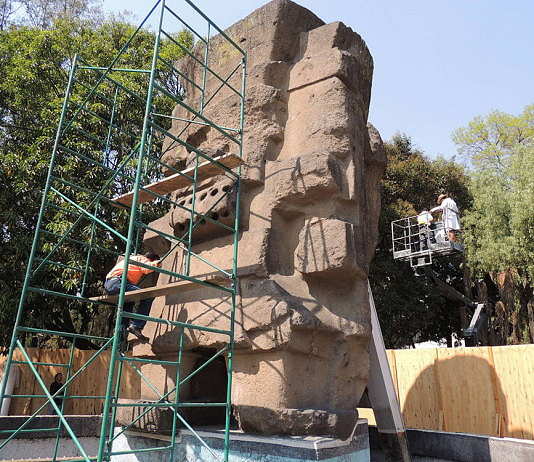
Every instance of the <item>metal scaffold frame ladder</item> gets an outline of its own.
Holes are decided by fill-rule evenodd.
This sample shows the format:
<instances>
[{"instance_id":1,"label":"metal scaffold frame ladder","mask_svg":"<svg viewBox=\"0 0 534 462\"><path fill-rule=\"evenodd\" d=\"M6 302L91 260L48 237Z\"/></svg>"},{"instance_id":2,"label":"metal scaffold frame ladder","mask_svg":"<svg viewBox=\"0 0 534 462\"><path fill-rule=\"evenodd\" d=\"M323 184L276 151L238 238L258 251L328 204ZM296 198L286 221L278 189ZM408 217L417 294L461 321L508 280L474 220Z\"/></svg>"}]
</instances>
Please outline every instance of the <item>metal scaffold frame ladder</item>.
<instances>
[{"instance_id":1,"label":"metal scaffold frame ladder","mask_svg":"<svg viewBox=\"0 0 534 462\"><path fill-rule=\"evenodd\" d=\"M0 398L37 398L45 400L16 430L2 430L6 438L0 441L0 459L3 448L22 433L47 431L55 433L55 446L49 460L109 461L113 456L168 450L169 461L174 461L179 425L189 429L214 460L228 462L230 438L232 370L237 283L240 170L243 148L246 71L246 54L238 45L189 0L178 0L206 25L207 35L202 36L162 0L158 0L108 66L92 66L77 55L72 59L66 90L43 193L0 392ZM127 291L127 269L133 255L138 252L141 236L148 229L172 243L163 260L179 247L184 256L180 272L138 262L135 264L175 279L172 284L195 285L217 291L229 301L228 326L223 328L144 315L124 310L125 304L135 293ZM30 293L34 297L108 308L116 312L112 336L100 336L43 329L25 325ZM176 360L160 360L127 356L121 348L124 319L168 324L177 330ZM157 408L172 409L171 438L167 446L118 451L112 443L148 413ZM97 454L88 454L66 417L66 402L75 399L103 400L103 407ZM201 403L184 401L179 388L215 361L225 357L227 365L226 401ZM223 223L211 213L218 201L201 214L195 204L199 183L213 175L224 175L233 181L224 197L235 196L234 224ZM205 221L223 228L232 236L233 255L226 270L193 251L193 232ZM178 411L183 408L220 406L225 409L224 444L222 452L211 448ZM187 331L217 333L227 338L225 345L184 378L180 373ZM101 253L115 257L124 256L120 290L116 297L87 295L93 277L92 258ZM153 200L189 212L188 226L182 236L166 233L143 223L144 206ZM105 393L93 396L69 394L69 389L105 351L110 354ZM219 132L235 149L235 153L216 158L187 142L186 131L193 124L199 124ZM142 29L155 17L157 21L150 68L129 68L126 53ZM222 88L239 97L239 127L227 127L207 117L206 110ZM33 361L27 347L29 340L38 336L57 339L70 344L68 363ZM142 403L119 401L124 365L131 368L158 397L158 402ZM29 368L41 391L30 395L6 393L7 378L13 366ZM237 62L226 77L210 65L211 33L234 50ZM175 367L174 387L163 394L135 363L149 363ZM161 51L163 40L177 47L199 67L200 82L195 82L195 76L182 73ZM38 285L49 267L78 274L78 290ZM68 165L87 165L87 171L98 169L106 174L105 181L92 189L75 176L68 177ZM168 19L176 21L194 37L203 59L165 29ZM186 148L193 157L189 169L183 170L166 162L164 154L176 146ZM65 369L66 382L54 393L49 392L39 368ZM34 428L29 425L48 405L54 409L59 421L53 428ZM131 424L116 430L118 407L144 407ZM90 341L96 348L82 366L75 367L76 342ZM81 457L65 460L60 453L60 438L65 431L72 440ZM157 97L185 111L187 118L158 112L155 102ZM208 279L195 276L190 269L194 258L214 269L215 276ZM126 129L118 123L121 109L127 104L131 115L134 105L141 115ZM187 205L175 201L169 193L185 186L192 192L192 201ZM84 266L61 260L69 246L84 254ZM50 225L55 213L70 219L66 230L59 231ZM141 91L124 82L123 75L135 75L142 84ZM110 195L120 180L132 187L126 194ZM127 141L130 148L118 155L115 147L118 136ZM154 178L156 167L171 172L172 177ZM163 73L175 80L172 89L161 80ZM193 87L199 96L187 99L186 86ZM167 126L180 122L184 127L178 134ZM162 138L170 142L165 151L159 152ZM103 244L99 234L114 242L114 246ZM110 217L123 217L122 227ZM210 79L219 82L215 89L209 86ZM63 397L60 405L53 398ZM16 359L15 352L24 359Z\"/></svg>"}]
</instances>

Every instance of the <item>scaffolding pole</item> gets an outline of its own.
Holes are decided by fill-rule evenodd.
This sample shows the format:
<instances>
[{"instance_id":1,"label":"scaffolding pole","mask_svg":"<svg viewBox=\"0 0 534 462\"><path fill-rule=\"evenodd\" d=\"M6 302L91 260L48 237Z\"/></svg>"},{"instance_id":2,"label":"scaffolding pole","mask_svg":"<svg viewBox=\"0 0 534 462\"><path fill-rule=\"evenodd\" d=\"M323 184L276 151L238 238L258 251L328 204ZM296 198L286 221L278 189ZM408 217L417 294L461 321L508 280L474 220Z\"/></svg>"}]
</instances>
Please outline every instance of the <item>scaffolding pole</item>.
<instances>
[{"instance_id":1,"label":"scaffolding pole","mask_svg":"<svg viewBox=\"0 0 534 462\"><path fill-rule=\"evenodd\" d=\"M72 60L29 256L0 390L0 398L46 399L17 429L0 431L6 437L0 444L0 451L19 435L43 431L55 432L51 461L63 459L60 441L65 430L84 461L109 462L113 456L167 450L170 462L175 459L180 426L187 428L215 460L228 461L230 452L231 398L235 314L238 291L238 264L240 175L243 146L246 73L246 53L206 15L189 0L175 0L205 23L207 34L204 38L168 5L169 0L158 0L108 65L92 65L76 54ZM181 272L135 262L140 266L199 287L218 291L221 298L231 303L227 327L221 328L194 322L176 321L124 311L127 300L127 269L145 230L154 231L174 243L163 259L179 248L184 252ZM112 334L67 332L28 325L25 314L35 300L47 303L52 297L54 305L77 304L85 308L102 306L115 312ZM126 356L123 351L124 323L131 320L166 324L177 328L176 360L161 360ZM151 410L157 408L170 408L173 416L169 446L117 451L113 443ZM190 402L180 388L219 358L225 358L227 363L227 388L224 402ZM73 400L102 400L103 409L97 454L89 454L69 422L66 412ZM224 443L222 449L213 449L178 411L188 407L193 408L224 407ZM230 235L233 248L227 266L211 263L209 257L195 251L194 235L199 225L206 221L218 226ZM224 345L193 371L185 375L182 370L186 330L210 332L226 337ZM188 140L187 131L194 126L208 127L224 137L237 151L239 163L228 166L219 158L215 158ZM120 288L115 302L91 294L103 276L95 268L95 259L101 254L124 257ZM151 206L146 203L186 210L190 216L187 228L181 236L159 231L144 223L143 218ZM68 394L72 387L105 352L110 357L104 394ZM122 377L126 365L159 397L159 402L131 404L120 401ZM211 119L207 110L223 87L239 97L239 127L229 127L222 121ZM234 184L204 213L198 207L199 183L205 179L205 171L231 178ZM34 361L26 348L33 337L55 338L60 343L69 343L68 361ZM156 20L151 59L146 68L138 68L127 60L127 52L140 32L152 19ZM161 167L168 169L188 183L191 200L188 207L151 189L154 182L163 181ZM7 378L13 365L29 368L41 390L36 393L6 393ZM161 392L136 364L159 364L176 368L175 385L170 391ZM236 51L236 63L230 66L227 75L215 66L212 50L214 30L222 42ZM163 43L173 45L196 66L198 78L180 71L171 58L161 56ZM168 164L162 156L175 146L184 147L194 155L187 171ZM233 225L211 217L212 209L231 194L236 198ZM49 393L39 367L64 369L66 381L56 393ZM194 34L201 58L171 33L167 19ZM28 427L49 404L60 418L56 427L48 429ZM193 259L209 266L227 282L220 284L195 276L191 269ZM116 430L117 412L120 407L146 407L129 425ZM93 345L94 353L75 371L77 346L83 342ZM81 162L98 171L100 182L96 182L83 170L71 167ZM180 82L170 90L160 78L166 71ZM179 117L164 111L173 106L180 107L185 116ZM126 189L131 200L126 206L116 200ZM189 85L199 96L186 99L185 89ZM130 103L127 123L121 116L125 102ZM65 222L59 230L54 221L59 214ZM173 130L172 123L185 124L180 130ZM76 287L62 281L76 279ZM24 359L14 359L17 349ZM62 397L60 406L53 400ZM163 138L170 142L163 148ZM71 260L76 255L80 263Z\"/></svg>"}]
</instances>

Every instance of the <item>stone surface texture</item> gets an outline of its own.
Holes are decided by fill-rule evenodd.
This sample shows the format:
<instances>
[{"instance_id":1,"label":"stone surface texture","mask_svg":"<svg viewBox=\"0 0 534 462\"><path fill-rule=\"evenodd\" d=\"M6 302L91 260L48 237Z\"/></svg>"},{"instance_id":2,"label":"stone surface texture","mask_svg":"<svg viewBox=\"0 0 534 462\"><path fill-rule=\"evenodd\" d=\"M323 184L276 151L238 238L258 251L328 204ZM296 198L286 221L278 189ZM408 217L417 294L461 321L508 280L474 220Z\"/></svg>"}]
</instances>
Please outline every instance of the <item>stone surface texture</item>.
<instances>
[{"instance_id":1,"label":"stone surface texture","mask_svg":"<svg viewBox=\"0 0 534 462\"><path fill-rule=\"evenodd\" d=\"M373 67L372 58L362 37L340 22L326 24L306 9L288 0L273 0L229 28L226 33L248 53L246 120L240 202L239 283L232 395L235 415L242 430L264 434L325 435L346 438L352 433L357 420L356 407L368 380L368 344L371 332L367 287L368 268L375 248L380 207L379 182L385 167L385 155L378 131L367 123ZM151 315L224 329L228 327L231 300L215 290L205 288L155 299ZM232 237L228 231L209 221L194 228L192 251L223 269L232 269ZM232 226L236 199L234 182L222 175L202 182L196 189L196 210L206 211L220 198L223 191L228 193L210 212L213 219ZM238 152L236 144L212 127L174 120L171 132L176 135L185 129L183 136L189 144L207 153ZM161 359L176 358L179 330L169 325L149 323L144 331L152 342L135 346L134 355ZM181 375L191 372L193 365L222 346L226 337L216 333L185 330L185 343L188 354ZM223 88L204 108L205 116L224 127L239 127L239 98L230 88ZM210 42L209 63L220 76L226 77L240 63L240 55L217 35ZM188 229L190 214L175 206L150 226L180 237ZM164 161L178 169L193 165L194 156L168 139ZM147 365L143 368L166 392L174 381L174 372L163 366ZM175 64L195 82L202 82L201 68L191 57ZM160 252L170 248L170 242L147 231L144 247ZM179 247L163 262L163 268L181 271L184 266L183 252ZM195 87L185 81L186 104L198 108L201 95ZM198 259L191 259L191 275L211 274L214 270ZM172 199L187 206L192 198L190 187L173 193ZM222 84L216 77L207 74L206 99ZM159 399L147 386L139 399ZM173 116L190 118L192 114L177 106ZM228 82L240 89L240 70ZM172 278L161 273L157 283L164 285ZM194 50L198 57L204 56L203 46ZM186 400L189 388L181 392ZM220 386L216 377L213 388Z\"/></svg>"},{"instance_id":2,"label":"stone surface texture","mask_svg":"<svg viewBox=\"0 0 534 462\"><path fill-rule=\"evenodd\" d=\"M307 462L317 461L332 462L370 462L369 436L367 422L360 420L351 436L345 440L331 438L307 436L303 437L257 436L236 431L232 432L230 458L232 462ZM173 460L190 462L197 461L214 460L223 456L223 432L206 430L198 432L209 447L209 452L189 430L181 430L178 436L180 442L176 447ZM113 451L124 451L140 450L160 445L167 445L169 438L143 433L126 431L113 442ZM131 454L113 457L113 462L168 462L168 455L163 450L149 453L137 452L133 460Z\"/></svg>"}]
</instances>

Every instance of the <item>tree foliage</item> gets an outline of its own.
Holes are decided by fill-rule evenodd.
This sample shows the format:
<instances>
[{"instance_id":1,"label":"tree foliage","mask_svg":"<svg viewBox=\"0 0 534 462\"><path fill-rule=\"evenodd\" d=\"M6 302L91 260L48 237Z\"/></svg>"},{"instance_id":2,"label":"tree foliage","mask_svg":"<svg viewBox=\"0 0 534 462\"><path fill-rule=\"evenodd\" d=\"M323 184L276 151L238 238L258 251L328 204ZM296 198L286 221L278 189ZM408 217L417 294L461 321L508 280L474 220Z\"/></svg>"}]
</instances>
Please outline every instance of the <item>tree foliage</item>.
<instances>
[{"instance_id":1,"label":"tree foliage","mask_svg":"<svg viewBox=\"0 0 534 462\"><path fill-rule=\"evenodd\" d=\"M62 19L79 20L77 19L91 20L96 24L103 19L103 15L100 0L0 0L0 30L4 30L10 27L26 25L42 29L50 29L56 20Z\"/></svg>"},{"instance_id":2,"label":"tree foliage","mask_svg":"<svg viewBox=\"0 0 534 462\"><path fill-rule=\"evenodd\" d=\"M457 129L453 134L452 138L458 147L458 152L471 162L475 171L486 171L500 172L507 168L518 146L526 146L531 145L534 139L534 104L525 107L524 111L518 116L495 110L486 116L475 117L466 127Z\"/></svg>"},{"instance_id":3,"label":"tree foliage","mask_svg":"<svg viewBox=\"0 0 534 462\"><path fill-rule=\"evenodd\" d=\"M428 340L439 341L461 331L461 306L446 299L438 293L433 285L427 278L415 276L409 264L392 260L390 223L400 218L414 215L423 210L427 210L434 206L437 195L441 192L449 192L462 210L470 205L470 196L467 188L468 180L463 168L455 162L442 159L430 160L419 150L413 146L410 138L405 135L395 135L385 146L388 159L388 163L382 183L382 210L379 227L379 238L375 258L371 266L370 279L386 344L390 348L397 348ZM441 277L462 291L462 270L460 266L461 260L448 260L434 267Z\"/></svg>"},{"instance_id":4,"label":"tree foliage","mask_svg":"<svg viewBox=\"0 0 534 462\"><path fill-rule=\"evenodd\" d=\"M470 186L473 197L473 205L464 218L468 263L479 276L487 272L494 274L507 271L514 277L516 296L506 308L510 327L508 334L512 343L523 341L534 341L534 316L532 304L534 276L534 105L529 105L517 116L495 111L484 117L477 117L464 128L457 130L453 137L460 151L473 165L472 179Z\"/></svg>"},{"instance_id":5,"label":"tree foliage","mask_svg":"<svg viewBox=\"0 0 534 462\"><path fill-rule=\"evenodd\" d=\"M4 326L12 326L40 204L41 197L64 94L72 56L79 51L83 60L96 66L107 66L135 30L132 25L120 21L108 20L97 26L90 20L62 18L55 21L53 28L15 27L0 32L0 246L0 323ZM86 208L95 198L79 187L96 192L105 184L110 174L125 158L139 141L139 132L144 113L144 98L137 100L124 92L117 93L117 105L111 146L106 147L86 134L100 134L106 139L111 102L115 96L116 86L110 83L99 86L100 96L92 98L67 131L62 142L68 148L107 165L108 171L71 156L59 155L56 175L75 183L72 187L63 183L61 191ZM97 328L102 332L103 315L95 307L33 296L29 300L25 324L63 331L89 332ZM38 273L33 284L55 290L76 292L81 286L80 274L67 268L51 267ZM154 34L141 30L118 64L134 68L150 68ZM76 222L76 210L63 200L46 209L45 232L61 234ZM86 256L86 248L61 245L52 258L74 266L83 266ZM143 96L146 92L146 73L116 73L112 76L120 83ZM111 207L101 208L98 217L122 232L126 232L127 213ZM110 254L92 253L90 283L94 288L109 266ZM106 191L109 198L130 190L133 167L131 163L126 166L125 175L112 182ZM120 252L124 251L123 242L99 227L94 238L101 247ZM68 117L72 117L89 92L80 85L74 89ZM89 220L81 220L71 237L88 242L92 231ZM183 54L174 43L163 41L162 48L168 59L179 59ZM169 114L174 104L170 99L159 96L155 99L156 111ZM161 70L159 76L163 84L176 90L177 82L173 73ZM41 257L54 248L54 240L43 234L41 241ZM182 31L174 37L188 47L192 46L192 36ZM148 218L161 215L161 203L146 208ZM88 72L85 82L89 87L97 81L99 74ZM3 328L0 337L0 344L5 345L10 335L9 329ZM146 166L148 175L155 174L157 165ZM162 138L154 140L154 150L161 149Z\"/></svg>"},{"instance_id":6,"label":"tree foliage","mask_svg":"<svg viewBox=\"0 0 534 462\"><path fill-rule=\"evenodd\" d=\"M50 29L57 19L90 19L96 21L102 17L102 12L99 0L19 0L25 10L25 19L31 26L43 29Z\"/></svg>"},{"instance_id":7,"label":"tree foliage","mask_svg":"<svg viewBox=\"0 0 534 462\"><path fill-rule=\"evenodd\" d=\"M13 23L14 18L17 12L23 8L23 5L13 0L0 0L0 31L1 31L11 26Z\"/></svg>"}]
</instances>

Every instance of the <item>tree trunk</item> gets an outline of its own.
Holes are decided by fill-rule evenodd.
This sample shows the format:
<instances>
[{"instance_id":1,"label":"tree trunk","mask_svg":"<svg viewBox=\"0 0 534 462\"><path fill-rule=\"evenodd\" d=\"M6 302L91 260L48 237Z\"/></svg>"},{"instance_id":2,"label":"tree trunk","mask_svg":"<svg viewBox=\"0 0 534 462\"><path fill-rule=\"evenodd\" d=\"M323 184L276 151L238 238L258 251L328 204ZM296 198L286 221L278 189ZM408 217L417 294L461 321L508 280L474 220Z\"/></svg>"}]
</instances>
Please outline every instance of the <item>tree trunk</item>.
<instances>
[{"instance_id":1,"label":"tree trunk","mask_svg":"<svg viewBox=\"0 0 534 462\"><path fill-rule=\"evenodd\" d=\"M517 344L521 342L520 337L521 328L520 317L520 312L516 307L517 287L513 280L512 272L509 270L493 274L493 279L498 290L500 301L504 304L506 316L510 326L510 334L507 340L507 344Z\"/></svg>"},{"instance_id":2,"label":"tree trunk","mask_svg":"<svg viewBox=\"0 0 534 462\"><path fill-rule=\"evenodd\" d=\"M528 322L530 337L530 343L534 343L534 305L531 301L527 304L528 318Z\"/></svg>"},{"instance_id":3,"label":"tree trunk","mask_svg":"<svg viewBox=\"0 0 534 462\"><path fill-rule=\"evenodd\" d=\"M533 295L533 288L528 281L525 284L518 287L521 317L523 318L525 326L528 333L528 342L533 343L534 341L534 309L531 303Z\"/></svg>"}]
</instances>

